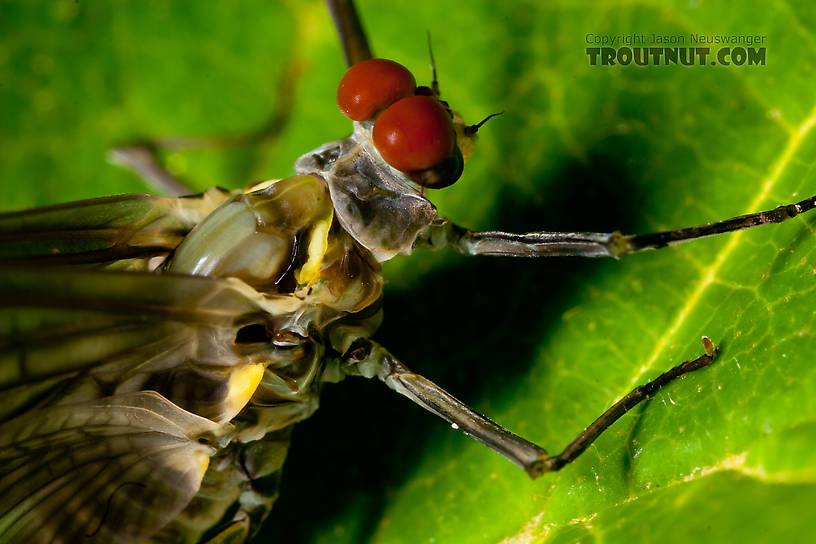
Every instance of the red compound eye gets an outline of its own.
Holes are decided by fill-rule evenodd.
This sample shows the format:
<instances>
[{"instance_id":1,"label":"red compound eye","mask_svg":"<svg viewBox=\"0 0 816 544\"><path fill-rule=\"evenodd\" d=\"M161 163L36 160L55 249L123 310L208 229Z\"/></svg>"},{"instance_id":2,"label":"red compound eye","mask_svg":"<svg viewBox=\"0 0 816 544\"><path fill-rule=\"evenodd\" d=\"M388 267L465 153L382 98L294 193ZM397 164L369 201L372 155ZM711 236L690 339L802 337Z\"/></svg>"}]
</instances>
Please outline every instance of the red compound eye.
<instances>
[{"instance_id":1,"label":"red compound eye","mask_svg":"<svg viewBox=\"0 0 816 544\"><path fill-rule=\"evenodd\" d=\"M388 107L399 99L413 95L416 85L414 77L405 67L393 61L382 59L369 59L354 64L346 73L341 80L337 92L337 102L342 113L353 120L362 121L373 118L376 113Z\"/></svg>"},{"instance_id":2,"label":"red compound eye","mask_svg":"<svg viewBox=\"0 0 816 544\"><path fill-rule=\"evenodd\" d=\"M412 96L398 101L386 109L376 120L373 131L373 138L375 146L387 163L400 171L409 172L424 170L437 165L452 154L455 143L455 135L451 119L447 111L435 100L426 96Z\"/></svg>"}]
</instances>

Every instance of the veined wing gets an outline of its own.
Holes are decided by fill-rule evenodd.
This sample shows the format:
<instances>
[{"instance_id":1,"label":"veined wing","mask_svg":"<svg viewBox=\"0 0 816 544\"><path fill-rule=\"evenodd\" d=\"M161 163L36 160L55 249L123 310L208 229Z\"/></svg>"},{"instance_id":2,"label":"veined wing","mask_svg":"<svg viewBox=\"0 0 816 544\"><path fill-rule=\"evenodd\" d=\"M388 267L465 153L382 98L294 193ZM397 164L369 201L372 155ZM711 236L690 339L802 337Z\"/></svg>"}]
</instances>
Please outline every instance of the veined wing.
<instances>
[{"instance_id":1,"label":"veined wing","mask_svg":"<svg viewBox=\"0 0 816 544\"><path fill-rule=\"evenodd\" d=\"M129 194L93 199L0 214L0 261L18 264L66 265L71 264L104 264L118 263L119 268L146 269L149 258L168 255L192 228L229 197L229 192L216 188L200 194L187 197L173 198L147 194Z\"/></svg>"},{"instance_id":2,"label":"veined wing","mask_svg":"<svg viewBox=\"0 0 816 544\"><path fill-rule=\"evenodd\" d=\"M229 425L219 425L181 409L153 391L145 391L56 407L33 410L0 426L0 538L4 542L53 543L93 542L106 543L134 543L147 538L179 513L198 491L213 449L209 444L227 432Z\"/></svg>"},{"instance_id":3,"label":"veined wing","mask_svg":"<svg viewBox=\"0 0 816 544\"><path fill-rule=\"evenodd\" d=\"M262 321L268 316L259 303L260 294L239 281L194 276L103 270L81 267L0 266L0 392L4 399L0 407L0 542L139 542L177 515L198 491L217 435L225 434L229 421L247 403L262 376L267 348L236 342L236 333L244 324Z\"/></svg>"},{"instance_id":4,"label":"veined wing","mask_svg":"<svg viewBox=\"0 0 816 544\"><path fill-rule=\"evenodd\" d=\"M228 386L234 372L254 363L252 345L236 344L236 334L241 326L252 320L263 319L264 311L259 305L261 295L241 282L194 276L99 270L84 268L0 267L0 389L6 396L0 410L0 422L36 405L100 397L148 388L158 390L172 401L193 412L219 421L232 416L233 406L226 406L230 391ZM206 391L195 388L206 384L211 387Z\"/></svg>"}]
</instances>

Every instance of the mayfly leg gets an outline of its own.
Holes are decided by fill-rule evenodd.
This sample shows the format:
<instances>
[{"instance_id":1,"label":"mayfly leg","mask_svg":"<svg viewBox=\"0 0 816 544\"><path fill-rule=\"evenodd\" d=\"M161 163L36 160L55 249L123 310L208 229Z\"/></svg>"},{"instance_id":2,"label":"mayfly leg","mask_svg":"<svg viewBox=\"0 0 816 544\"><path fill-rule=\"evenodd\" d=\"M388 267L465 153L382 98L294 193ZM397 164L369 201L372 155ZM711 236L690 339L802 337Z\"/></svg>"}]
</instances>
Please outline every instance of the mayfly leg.
<instances>
[{"instance_id":1,"label":"mayfly leg","mask_svg":"<svg viewBox=\"0 0 816 544\"><path fill-rule=\"evenodd\" d=\"M113 148L108 152L108 160L112 163L126 168L137 174L151 187L169 196L182 196L197 192L165 168L161 163L159 155L161 151L206 150L217 151L260 144L273 145L288 124L294 105L296 85L302 69L302 62L295 56L288 63L279 79L273 109L265 123L255 130L221 137L194 137L176 136L160 138L138 142Z\"/></svg>"},{"instance_id":2,"label":"mayfly leg","mask_svg":"<svg viewBox=\"0 0 816 544\"><path fill-rule=\"evenodd\" d=\"M151 188L161 193L171 196L182 196L190 194L195 191L160 164L155 146L148 143L141 143L113 148L108 151L108 162L129 169L140 177Z\"/></svg>"},{"instance_id":3,"label":"mayfly leg","mask_svg":"<svg viewBox=\"0 0 816 544\"><path fill-rule=\"evenodd\" d=\"M334 22L347 66L351 66L356 63L374 57L371 50L356 9L352 0L326 0L326 4Z\"/></svg>"},{"instance_id":4,"label":"mayfly leg","mask_svg":"<svg viewBox=\"0 0 816 544\"><path fill-rule=\"evenodd\" d=\"M155 190L171 196L182 196L197 192L164 167L159 158L160 151L201 150L220 150L274 141L281 133L289 121L295 95L295 86L300 74L301 64L296 58L287 66L279 83L274 109L267 122L255 131L222 137L165 137L117 147L110 150L108 157L110 162L133 171ZM352 0L327 0L327 4L337 30L346 61L348 66L373 56L354 4Z\"/></svg>"},{"instance_id":5,"label":"mayfly leg","mask_svg":"<svg viewBox=\"0 0 816 544\"><path fill-rule=\"evenodd\" d=\"M798 203L783 205L771 210L739 216L722 221L673 230L637 235L624 235L618 232L604 233L580 232L536 232L520 234L495 231L485 232L474 232L450 223L439 226L418 242L417 246L439 247L450 246L464 254L521 257L575 256L592 257L616 257L649 249L656 249L689 241L764 225L782 222L816 208L816 194Z\"/></svg>"},{"instance_id":6,"label":"mayfly leg","mask_svg":"<svg viewBox=\"0 0 816 544\"><path fill-rule=\"evenodd\" d=\"M359 340L353 344L344 357L347 373L379 378L393 389L495 451L525 470L532 479L545 473L556 471L573 461L593 443L606 429L631 409L653 395L664 386L681 376L711 364L716 356L717 348L706 336L702 340L705 353L696 359L681 363L644 385L637 387L618 401L587 427L558 455L549 455L545 449L507 430L469 407L426 378L410 371L382 347L368 340Z\"/></svg>"}]
</instances>

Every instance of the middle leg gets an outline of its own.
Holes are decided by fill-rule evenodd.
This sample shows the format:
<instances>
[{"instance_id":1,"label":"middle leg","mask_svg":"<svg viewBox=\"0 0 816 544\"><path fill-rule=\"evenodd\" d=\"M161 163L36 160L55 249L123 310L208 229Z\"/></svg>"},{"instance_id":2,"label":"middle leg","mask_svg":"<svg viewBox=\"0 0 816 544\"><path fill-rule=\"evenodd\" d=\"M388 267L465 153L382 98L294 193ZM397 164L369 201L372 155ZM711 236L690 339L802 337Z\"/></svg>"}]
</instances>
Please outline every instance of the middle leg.
<instances>
[{"instance_id":1,"label":"middle leg","mask_svg":"<svg viewBox=\"0 0 816 544\"><path fill-rule=\"evenodd\" d=\"M556 471L573 461L591 445L606 429L631 409L653 395L663 387L677 378L711 364L716 356L717 348L707 337L703 337L704 354L696 359L681 363L648 383L638 387L618 401L587 427L559 454L551 456L541 447L505 429L469 407L426 378L410 371L380 345L365 339L357 340L343 357L346 373L351 375L376 376L393 389L495 451L522 468L534 479L545 473Z\"/></svg>"}]
</instances>

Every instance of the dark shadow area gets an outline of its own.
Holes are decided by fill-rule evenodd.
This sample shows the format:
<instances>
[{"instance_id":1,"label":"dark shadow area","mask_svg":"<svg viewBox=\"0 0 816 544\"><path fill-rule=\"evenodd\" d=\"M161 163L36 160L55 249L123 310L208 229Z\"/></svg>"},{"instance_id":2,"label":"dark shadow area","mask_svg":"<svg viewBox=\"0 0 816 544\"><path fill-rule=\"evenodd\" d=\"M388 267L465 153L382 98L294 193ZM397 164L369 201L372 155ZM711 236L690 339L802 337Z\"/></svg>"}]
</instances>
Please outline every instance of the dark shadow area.
<instances>
[{"instance_id":1,"label":"dark shadow area","mask_svg":"<svg viewBox=\"0 0 816 544\"><path fill-rule=\"evenodd\" d=\"M428 377L465 402L476 404L482 399L505 398L504 391L522 379L549 323L560 319L574 293L591 280L599 262L587 259L532 260L453 256L442 267L426 277L414 292L386 292L384 324L374 337L412 369ZM367 542L376 529L392 489L398 489L412 473L416 463L438 433L451 432L443 422L385 387L380 381L355 378L325 388L318 413L296 427L283 475L281 495L257 542L307 542L318 531L341 521L344 509L353 508L364 522L354 530L354 542ZM497 205L497 229L521 232L536 230L631 230L638 219L637 202L626 180L620 177L623 169L608 156L596 156L584 163L572 163L559 177L558 192L538 206L505 191Z\"/></svg>"}]
</instances>

